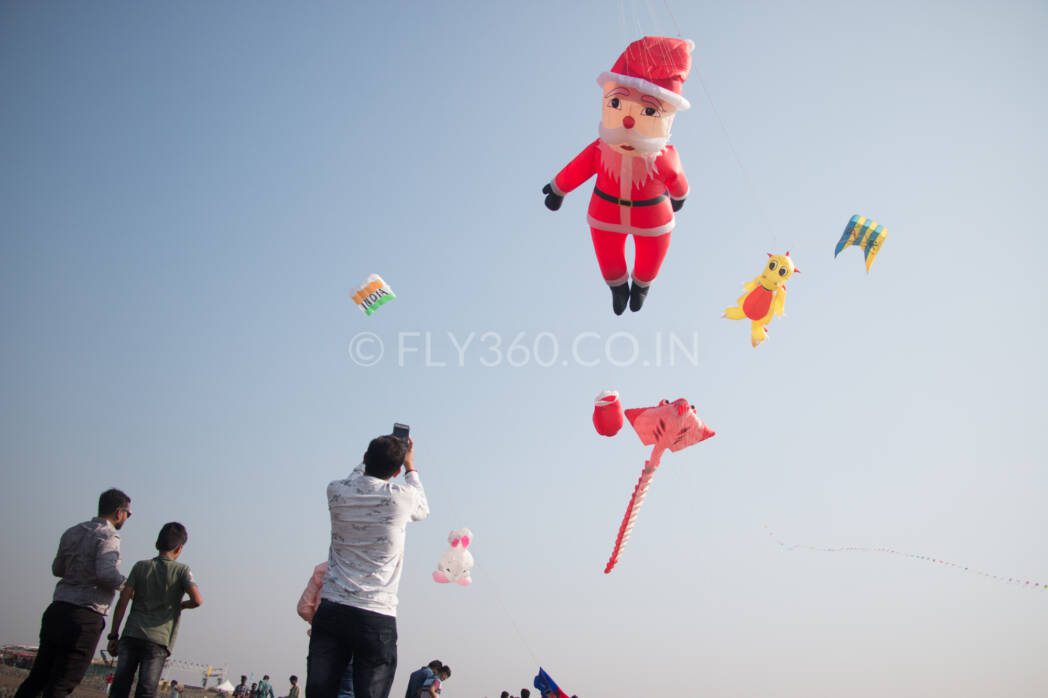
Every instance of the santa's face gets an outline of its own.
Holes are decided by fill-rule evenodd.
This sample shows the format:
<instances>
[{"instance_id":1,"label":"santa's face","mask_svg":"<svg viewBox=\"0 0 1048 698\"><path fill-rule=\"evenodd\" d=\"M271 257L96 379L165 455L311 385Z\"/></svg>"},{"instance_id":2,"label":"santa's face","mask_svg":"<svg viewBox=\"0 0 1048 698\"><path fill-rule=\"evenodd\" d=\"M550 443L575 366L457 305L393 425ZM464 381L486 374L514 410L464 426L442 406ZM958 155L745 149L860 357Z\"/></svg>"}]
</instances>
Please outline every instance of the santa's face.
<instances>
[{"instance_id":1,"label":"santa's face","mask_svg":"<svg viewBox=\"0 0 1048 698\"><path fill-rule=\"evenodd\" d=\"M601 139L616 151L627 156L650 155L660 152L667 143L675 114L672 106L654 96L615 82L606 82L604 86L602 117L600 128Z\"/></svg>"}]
</instances>

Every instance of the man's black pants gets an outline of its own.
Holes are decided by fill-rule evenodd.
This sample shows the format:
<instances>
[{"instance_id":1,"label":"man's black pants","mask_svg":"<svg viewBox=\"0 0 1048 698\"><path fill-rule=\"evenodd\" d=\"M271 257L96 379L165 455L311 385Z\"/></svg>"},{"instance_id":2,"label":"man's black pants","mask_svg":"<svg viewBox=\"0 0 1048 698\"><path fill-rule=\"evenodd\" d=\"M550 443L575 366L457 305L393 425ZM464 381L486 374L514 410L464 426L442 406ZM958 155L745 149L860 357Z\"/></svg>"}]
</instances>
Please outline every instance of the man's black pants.
<instances>
[{"instance_id":1,"label":"man's black pants","mask_svg":"<svg viewBox=\"0 0 1048 698\"><path fill-rule=\"evenodd\" d=\"M16 692L14 698L34 698L42 693L45 698L54 698L67 696L80 684L89 667L105 625L105 617L87 608L64 602L55 601L47 608L42 617L39 649L29 675Z\"/></svg>"},{"instance_id":2,"label":"man's black pants","mask_svg":"<svg viewBox=\"0 0 1048 698\"><path fill-rule=\"evenodd\" d=\"M323 599L313 619L307 663L306 698L334 698L338 695L340 680L349 662L353 662L353 681L355 698L388 698L394 678L397 661L397 633L395 617L340 604Z\"/></svg>"}]
</instances>

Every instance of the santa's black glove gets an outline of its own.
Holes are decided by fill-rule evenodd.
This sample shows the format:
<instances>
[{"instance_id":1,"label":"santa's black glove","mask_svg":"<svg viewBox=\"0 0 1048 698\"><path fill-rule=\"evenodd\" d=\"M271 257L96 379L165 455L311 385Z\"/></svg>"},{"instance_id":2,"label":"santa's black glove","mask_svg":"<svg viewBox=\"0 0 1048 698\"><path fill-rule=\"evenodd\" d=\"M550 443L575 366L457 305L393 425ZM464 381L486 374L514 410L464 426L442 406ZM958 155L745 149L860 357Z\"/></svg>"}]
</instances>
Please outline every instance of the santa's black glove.
<instances>
[{"instance_id":1,"label":"santa's black glove","mask_svg":"<svg viewBox=\"0 0 1048 698\"><path fill-rule=\"evenodd\" d=\"M677 212L682 209L686 199L675 199L671 198L671 204L673 212Z\"/></svg>"},{"instance_id":2,"label":"santa's black glove","mask_svg":"<svg viewBox=\"0 0 1048 698\"><path fill-rule=\"evenodd\" d=\"M545 205L550 211L558 211L564 199L564 197L555 193L552 188L551 184L546 184L541 191L546 194Z\"/></svg>"}]
</instances>

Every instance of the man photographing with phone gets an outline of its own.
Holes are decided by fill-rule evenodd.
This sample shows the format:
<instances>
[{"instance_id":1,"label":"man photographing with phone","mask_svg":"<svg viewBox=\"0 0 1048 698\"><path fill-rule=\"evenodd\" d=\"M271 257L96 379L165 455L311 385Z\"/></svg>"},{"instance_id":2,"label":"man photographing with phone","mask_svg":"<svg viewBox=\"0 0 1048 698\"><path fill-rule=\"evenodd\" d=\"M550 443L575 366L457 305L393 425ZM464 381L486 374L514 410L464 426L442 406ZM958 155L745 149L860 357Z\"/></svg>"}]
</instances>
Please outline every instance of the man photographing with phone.
<instances>
[{"instance_id":1,"label":"man photographing with phone","mask_svg":"<svg viewBox=\"0 0 1048 698\"><path fill-rule=\"evenodd\" d=\"M327 488L331 528L328 568L321 594L321 602L313 619L307 664L306 698L336 698L340 679L351 661L355 698L388 698L397 665L397 634L396 623L397 593L402 570L407 523L425 519L429 514L427 499L413 461L413 444L404 425L397 424L394 435L379 436L371 441L361 462L346 479L332 481ZM392 481L405 468L403 483Z\"/></svg>"}]
</instances>

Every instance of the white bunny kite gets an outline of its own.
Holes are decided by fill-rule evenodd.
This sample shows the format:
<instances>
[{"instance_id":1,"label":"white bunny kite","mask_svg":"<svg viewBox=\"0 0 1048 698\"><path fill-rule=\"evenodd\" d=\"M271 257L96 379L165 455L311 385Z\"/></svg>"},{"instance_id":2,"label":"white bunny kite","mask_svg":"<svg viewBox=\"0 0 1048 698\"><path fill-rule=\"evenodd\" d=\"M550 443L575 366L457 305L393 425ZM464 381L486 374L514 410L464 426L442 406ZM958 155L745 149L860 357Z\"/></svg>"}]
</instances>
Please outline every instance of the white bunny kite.
<instances>
[{"instance_id":1,"label":"white bunny kite","mask_svg":"<svg viewBox=\"0 0 1048 698\"><path fill-rule=\"evenodd\" d=\"M436 570L432 575L435 582L442 583L454 582L464 587L472 583L470 572L474 565L473 555L467 549L474 537L469 528L461 528L450 532L448 539L451 548L443 553L440 559Z\"/></svg>"}]
</instances>

